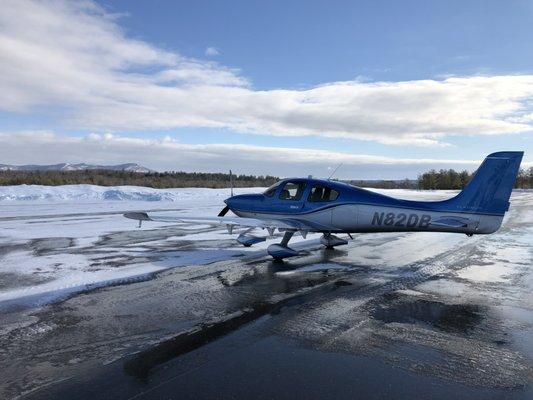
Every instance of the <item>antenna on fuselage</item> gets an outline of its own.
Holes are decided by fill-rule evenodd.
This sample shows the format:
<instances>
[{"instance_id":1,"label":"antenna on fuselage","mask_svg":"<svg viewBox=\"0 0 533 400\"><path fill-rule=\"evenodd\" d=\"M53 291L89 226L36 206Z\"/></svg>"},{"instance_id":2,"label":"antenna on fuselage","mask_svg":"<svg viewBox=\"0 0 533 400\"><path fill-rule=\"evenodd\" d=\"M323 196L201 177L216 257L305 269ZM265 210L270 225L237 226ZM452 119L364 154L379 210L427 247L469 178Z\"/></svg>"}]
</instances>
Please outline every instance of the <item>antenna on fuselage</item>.
<instances>
[{"instance_id":1,"label":"antenna on fuselage","mask_svg":"<svg viewBox=\"0 0 533 400\"><path fill-rule=\"evenodd\" d=\"M233 177L232 172L233 171L229 170L230 187L230 189L231 196L232 198L234 194L233 191Z\"/></svg>"},{"instance_id":2,"label":"antenna on fuselage","mask_svg":"<svg viewBox=\"0 0 533 400\"><path fill-rule=\"evenodd\" d=\"M337 171L343 164L344 163L340 163L334 170L328 178L329 181Z\"/></svg>"}]
</instances>

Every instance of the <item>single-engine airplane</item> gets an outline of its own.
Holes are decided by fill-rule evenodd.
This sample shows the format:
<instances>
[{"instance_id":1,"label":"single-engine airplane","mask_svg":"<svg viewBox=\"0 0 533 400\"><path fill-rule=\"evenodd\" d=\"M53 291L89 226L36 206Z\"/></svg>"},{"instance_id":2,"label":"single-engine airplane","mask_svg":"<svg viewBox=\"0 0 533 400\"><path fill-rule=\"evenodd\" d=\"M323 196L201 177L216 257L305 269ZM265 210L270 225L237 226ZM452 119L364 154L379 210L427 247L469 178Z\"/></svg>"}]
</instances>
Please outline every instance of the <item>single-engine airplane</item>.
<instances>
[{"instance_id":1,"label":"single-engine airplane","mask_svg":"<svg viewBox=\"0 0 533 400\"><path fill-rule=\"evenodd\" d=\"M497 231L509 206L509 200L524 152L495 152L487 156L467 186L453 198L441 201L414 201L398 199L332 180L292 178L279 181L261 194L233 195L224 201L226 205L217 217L187 217L158 215L141 212L130 212L123 215L128 218L138 220L140 225L143 221L152 221L177 223L186 222L217 222L226 226L231 235L235 226L247 228L236 240L244 246L249 246L267 239L250 234L253 230L259 228L266 229L272 238L276 229L285 233L280 243L270 245L266 252L277 260L298 255L297 251L288 246L290 240L297 231L305 238L309 232L322 232L321 243L328 248L346 244L348 241L333 234L345 233L351 237L351 233L420 231L463 233L469 236L476 234L489 234ZM230 209L237 217L225 216Z\"/></svg>"}]
</instances>

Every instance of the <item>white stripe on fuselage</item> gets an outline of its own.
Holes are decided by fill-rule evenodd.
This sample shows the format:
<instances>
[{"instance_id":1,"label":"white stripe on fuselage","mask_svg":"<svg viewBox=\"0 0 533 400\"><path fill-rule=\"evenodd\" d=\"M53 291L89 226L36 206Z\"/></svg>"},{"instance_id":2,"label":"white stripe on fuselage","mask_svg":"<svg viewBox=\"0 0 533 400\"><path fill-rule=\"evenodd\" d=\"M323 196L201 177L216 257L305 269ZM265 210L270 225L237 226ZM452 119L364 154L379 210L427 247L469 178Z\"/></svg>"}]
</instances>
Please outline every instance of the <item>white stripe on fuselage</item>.
<instances>
[{"instance_id":1,"label":"white stripe on fuselage","mask_svg":"<svg viewBox=\"0 0 533 400\"><path fill-rule=\"evenodd\" d=\"M491 233L497 230L501 224L503 216L477 214L473 213L450 213L432 210L422 210L372 205L344 204L325 209L299 214L283 214L239 211L235 209L234 213L242 217L273 220L274 219L288 219L301 221L309 224L329 227L331 232L377 232L410 231L454 232L465 233ZM431 225L431 222L443 217L459 217L468 219L468 226L457 228Z\"/></svg>"}]
</instances>

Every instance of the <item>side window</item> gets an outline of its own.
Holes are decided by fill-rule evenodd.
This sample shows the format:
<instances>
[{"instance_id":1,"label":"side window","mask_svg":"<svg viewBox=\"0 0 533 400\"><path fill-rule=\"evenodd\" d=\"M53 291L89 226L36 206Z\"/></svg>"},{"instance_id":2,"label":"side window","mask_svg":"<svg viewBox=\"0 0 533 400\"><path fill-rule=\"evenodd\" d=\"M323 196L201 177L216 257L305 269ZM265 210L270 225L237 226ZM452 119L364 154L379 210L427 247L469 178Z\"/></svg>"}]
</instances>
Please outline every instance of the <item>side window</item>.
<instances>
[{"instance_id":1,"label":"side window","mask_svg":"<svg viewBox=\"0 0 533 400\"><path fill-rule=\"evenodd\" d=\"M283 200L299 200L301 197L303 193L305 187L305 183L287 182L289 183L286 183L281 192L279 198Z\"/></svg>"},{"instance_id":2,"label":"side window","mask_svg":"<svg viewBox=\"0 0 533 400\"><path fill-rule=\"evenodd\" d=\"M319 186L315 186L311 188L311 190L308 199L309 202L322 202L333 201L337 199L339 192L333 189L327 187Z\"/></svg>"},{"instance_id":3,"label":"side window","mask_svg":"<svg viewBox=\"0 0 533 400\"><path fill-rule=\"evenodd\" d=\"M280 184L280 182L278 182L268 188L263 194L264 195L268 197L272 197Z\"/></svg>"},{"instance_id":4,"label":"side window","mask_svg":"<svg viewBox=\"0 0 533 400\"><path fill-rule=\"evenodd\" d=\"M337 199L339 195L339 192L333 189L331 189L327 188L325 193L326 199L325 197L325 201L333 201Z\"/></svg>"}]
</instances>

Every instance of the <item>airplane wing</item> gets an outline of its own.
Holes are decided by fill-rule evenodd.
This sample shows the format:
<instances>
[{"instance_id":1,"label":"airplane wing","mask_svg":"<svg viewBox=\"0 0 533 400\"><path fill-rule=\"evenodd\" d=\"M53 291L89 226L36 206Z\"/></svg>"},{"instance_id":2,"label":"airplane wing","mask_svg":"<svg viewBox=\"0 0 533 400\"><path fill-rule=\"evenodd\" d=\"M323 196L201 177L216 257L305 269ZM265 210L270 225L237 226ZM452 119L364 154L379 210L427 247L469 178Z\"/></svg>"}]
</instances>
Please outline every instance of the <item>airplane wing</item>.
<instances>
[{"instance_id":1,"label":"airplane wing","mask_svg":"<svg viewBox=\"0 0 533 400\"><path fill-rule=\"evenodd\" d=\"M467 227L471 223L476 222L469 219L470 218L461 217L449 216L451 217L445 216L447 217L441 217L437 219L430 222L430 225L442 227L457 228L463 227Z\"/></svg>"},{"instance_id":2,"label":"airplane wing","mask_svg":"<svg viewBox=\"0 0 533 400\"><path fill-rule=\"evenodd\" d=\"M122 215L127 218L142 221L151 221L172 223L197 222L217 223L223 225L230 227L237 226L268 229L269 232L275 229L290 230L296 230L307 231L328 229L327 227L316 224L312 224L298 220L294 220L289 218L277 219L263 219L236 217L195 217L149 214L142 212L130 212Z\"/></svg>"}]
</instances>

